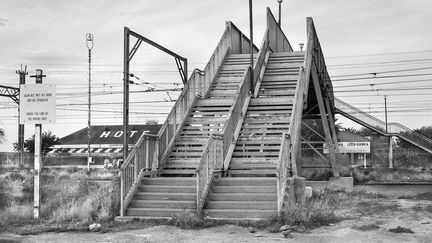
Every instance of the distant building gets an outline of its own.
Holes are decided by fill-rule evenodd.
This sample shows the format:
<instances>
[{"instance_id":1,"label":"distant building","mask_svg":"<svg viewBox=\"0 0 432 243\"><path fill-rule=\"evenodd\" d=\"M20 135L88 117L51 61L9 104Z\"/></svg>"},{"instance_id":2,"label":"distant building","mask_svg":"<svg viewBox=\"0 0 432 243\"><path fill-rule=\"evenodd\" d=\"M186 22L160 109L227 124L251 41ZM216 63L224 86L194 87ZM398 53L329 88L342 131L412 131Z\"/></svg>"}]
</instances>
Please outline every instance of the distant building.
<instances>
[{"instance_id":1,"label":"distant building","mask_svg":"<svg viewBox=\"0 0 432 243\"><path fill-rule=\"evenodd\" d=\"M100 125L98 126L91 126L91 143L90 147L91 149L90 153L97 157L112 156L120 156L123 152L123 125ZM60 139L60 145L54 145L53 150L49 152L51 155L58 154L69 154L72 156L87 156L88 152L88 141L87 128L82 129ZM162 125L160 124L154 124L150 125L129 125L129 141L130 148L131 150L142 134L151 134L156 135Z\"/></svg>"}]
</instances>

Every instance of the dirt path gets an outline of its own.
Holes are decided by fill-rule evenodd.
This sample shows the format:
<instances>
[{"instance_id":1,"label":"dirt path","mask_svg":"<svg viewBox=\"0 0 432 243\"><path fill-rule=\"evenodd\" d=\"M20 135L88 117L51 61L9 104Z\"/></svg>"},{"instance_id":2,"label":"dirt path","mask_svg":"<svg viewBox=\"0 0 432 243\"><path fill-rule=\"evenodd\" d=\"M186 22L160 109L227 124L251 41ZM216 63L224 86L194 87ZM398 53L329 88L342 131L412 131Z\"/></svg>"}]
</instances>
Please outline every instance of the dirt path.
<instances>
[{"instance_id":1,"label":"dirt path","mask_svg":"<svg viewBox=\"0 0 432 243\"><path fill-rule=\"evenodd\" d=\"M170 226L158 226L135 230L130 230L119 232L97 233L46 233L38 235L21 236L9 234L0 234L0 242L109 242L161 242L165 243L174 242L287 242L406 242L432 242L432 200L399 199L391 198L380 198L375 201L364 201L354 202L346 208L338 211L337 213L352 218L333 225L319 228L307 233L293 233L291 239L285 239L282 234L259 231L251 234L247 228L232 225L228 225L200 230L184 230ZM410 229L415 233L393 233L388 230L399 226Z\"/></svg>"}]
</instances>

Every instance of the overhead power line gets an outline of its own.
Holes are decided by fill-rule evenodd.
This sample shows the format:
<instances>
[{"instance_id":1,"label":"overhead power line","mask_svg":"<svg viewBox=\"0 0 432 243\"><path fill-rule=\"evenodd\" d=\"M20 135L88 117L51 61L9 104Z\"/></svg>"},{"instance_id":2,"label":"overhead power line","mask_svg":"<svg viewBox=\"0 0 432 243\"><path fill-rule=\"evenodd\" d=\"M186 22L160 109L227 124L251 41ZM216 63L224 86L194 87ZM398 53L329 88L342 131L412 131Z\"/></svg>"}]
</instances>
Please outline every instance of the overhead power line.
<instances>
[{"instance_id":1,"label":"overhead power line","mask_svg":"<svg viewBox=\"0 0 432 243\"><path fill-rule=\"evenodd\" d=\"M331 76L331 78L338 77L345 77L358 76L371 75L375 75L375 76L379 74L390 73L402 72L415 71L423 70L432 69L432 67L425 67L423 68L402 69L396 70L380 71L376 72L362 73L353 74L337 75Z\"/></svg>"},{"instance_id":2,"label":"overhead power line","mask_svg":"<svg viewBox=\"0 0 432 243\"><path fill-rule=\"evenodd\" d=\"M391 75L385 76L367 77L354 78L340 79L335 79L331 80L334 82L343 81L353 81L357 80L374 79L391 78L409 77L425 76L429 76L432 75L432 73L422 73L420 74L416 74L398 75Z\"/></svg>"}]
</instances>

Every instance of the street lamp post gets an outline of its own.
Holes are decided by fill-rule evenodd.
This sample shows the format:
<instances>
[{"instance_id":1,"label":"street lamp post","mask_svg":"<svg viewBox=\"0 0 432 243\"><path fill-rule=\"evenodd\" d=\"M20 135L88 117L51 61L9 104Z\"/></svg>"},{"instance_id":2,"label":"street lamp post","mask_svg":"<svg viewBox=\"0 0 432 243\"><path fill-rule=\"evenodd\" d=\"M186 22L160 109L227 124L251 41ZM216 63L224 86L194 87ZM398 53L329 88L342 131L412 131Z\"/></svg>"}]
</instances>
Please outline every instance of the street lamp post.
<instances>
[{"instance_id":1,"label":"street lamp post","mask_svg":"<svg viewBox=\"0 0 432 243\"><path fill-rule=\"evenodd\" d=\"M279 17L278 24L280 28L281 25L281 4L283 0L278 0L279 8Z\"/></svg>"},{"instance_id":2,"label":"street lamp post","mask_svg":"<svg viewBox=\"0 0 432 243\"><path fill-rule=\"evenodd\" d=\"M252 4L252 0L249 0L249 15L250 33L250 51L250 64L251 76L250 80L251 88L250 87L252 94L254 90L253 85L254 80L253 67L253 50L254 52L253 43L253 17Z\"/></svg>"},{"instance_id":3,"label":"street lamp post","mask_svg":"<svg viewBox=\"0 0 432 243\"><path fill-rule=\"evenodd\" d=\"M88 129L87 133L88 139L88 149L87 168L89 172L90 170L90 166L91 160L92 160L90 151L91 143L91 50L93 47L93 43L94 39L93 34L87 33L86 36L86 45L88 49L89 74L88 81Z\"/></svg>"}]
</instances>

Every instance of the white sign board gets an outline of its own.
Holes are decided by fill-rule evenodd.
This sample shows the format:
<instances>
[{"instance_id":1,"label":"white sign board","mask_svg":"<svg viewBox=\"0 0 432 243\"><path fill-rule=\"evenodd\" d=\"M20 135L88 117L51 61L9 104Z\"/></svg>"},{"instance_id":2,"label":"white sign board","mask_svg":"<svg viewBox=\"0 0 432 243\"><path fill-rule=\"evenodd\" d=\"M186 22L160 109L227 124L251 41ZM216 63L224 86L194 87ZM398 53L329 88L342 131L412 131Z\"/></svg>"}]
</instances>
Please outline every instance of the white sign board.
<instances>
[{"instance_id":1,"label":"white sign board","mask_svg":"<svg viewBox=\"0 0 432 243\"><path fill-rule=\"evenodd\" d=\"M340 153L370 153L370 142L338 142ZM324 144L324 154L328 154L329 153L327 144Z\"/></svg>"},{"instance_id":2,"label":"white sign board","mask_svg":"<svg viewBox=\"0 0 432 243\"><path fill-rule=\"evenodd\" d=\"M56 90L55 85L49 84L26 84L24 85L20 85L20 124L47 124L56 122Z\"/></svg>"}]
</instances>

